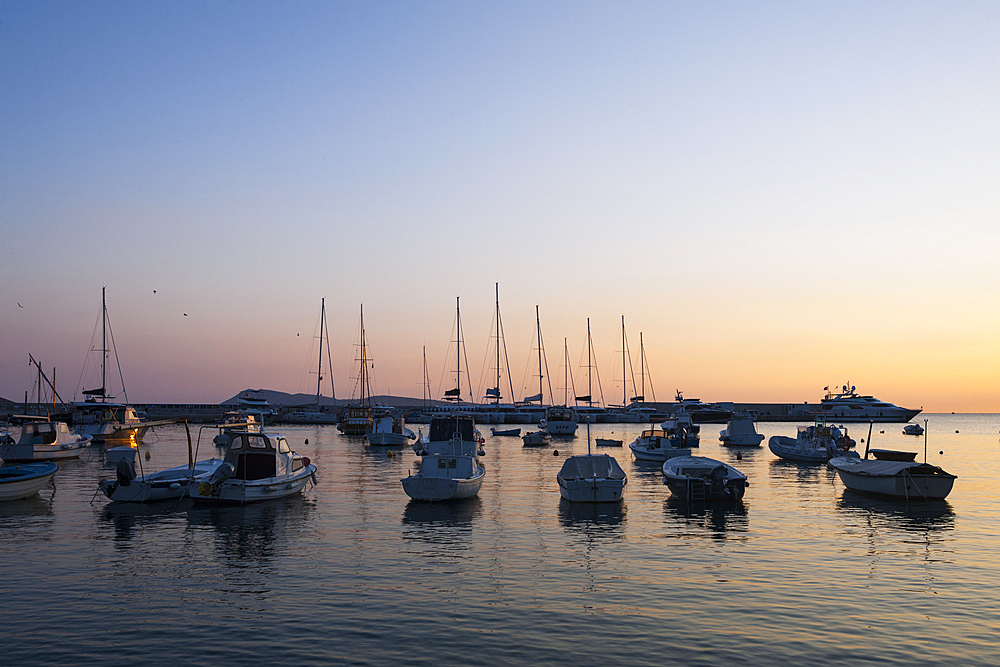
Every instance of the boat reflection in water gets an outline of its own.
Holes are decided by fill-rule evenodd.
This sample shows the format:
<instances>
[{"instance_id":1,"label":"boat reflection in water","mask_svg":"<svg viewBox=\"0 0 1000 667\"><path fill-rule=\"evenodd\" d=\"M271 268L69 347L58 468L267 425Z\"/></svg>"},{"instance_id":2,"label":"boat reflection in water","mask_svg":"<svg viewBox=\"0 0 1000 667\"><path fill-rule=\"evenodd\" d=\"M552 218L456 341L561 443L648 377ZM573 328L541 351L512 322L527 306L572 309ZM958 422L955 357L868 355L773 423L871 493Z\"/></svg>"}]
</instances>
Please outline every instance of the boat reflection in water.
<instances>
[{"instance_id":1,"label":"boat reflection in water","mask_svg":"<svg viewBox=\"0 0 1000 667\"><path fill-rule=\"evenodd\" d=\"M151 504L141 503L108 503L101 508L98 517L99 524L110 526L114 531L113 542L116 547L127 548L129 541L149 528L158 528L171 523L182 523L185 518L185 511L194 504L188 497L179 500Z\"/></svg>"},{"instance_id":2,"label":"boat reflection in water","mask_svg":"<svg viewBox=\"0 0 1000 667\"><path fill-rule=\"evenodd\" d=\"M931 500L916 502L908 502L885 497L878 497L851 490L845 489L842 496L837 503L838 510L842 510L847 516L863 519L867 525L884 527L896 530L918 532L955 530L955 514L950 504L945 500Z\"/></svg>"},{"instance_id":3,"label":"boat reflection in water","mask_svg":"<svg viewBox=\"0 0 1000 667\"><path fill-rule=\"evenodd\" d=\"M693 502L672 495L664 503L664 513L668 523L673 530L683 526L682 534L689 536L707 537L717 540L734 539L743 539L749 531L749 519L746 506L743 499L732 501Z\"/></svg>"},{"instance_id":4,"label":"boat reflection in water","mask_svg":"<svg viewBox=\"0 0 1000 667\"><path fill-rule=\"evenodd\" d=\"M446 557L453 556L458 552L465 553L472 548L470 537L482 513L482 501L478 496L446 503L429 503L421 501L411 500L405 508L401 522L403 528L401 536L404 542L427 545L420 550L422 554L437 557Z\"/></svg>"},{"instance_id":5,"label":"boat reflection in water","mask_svg":"<svg viewBox=\"0 0 1000 667\"><path fill-rule=\"evenodd\" d=\"M262 503L247 504L242 506L194 505L185 513L189 527L214 529L217 538L216 546L225 563L239 569L245 568L248 561L263 564L269 563L274 557L274 545L277 540L284 544L295 539L290 536L313 518L316 502L299 494Z\"/></svg>"},{"instance_id":6,"label":"boat reflection in water","mask_svg":"<svg viewBox=\"0 0 1000 667\"><path fill-rule=\"evenodd\" d=\"M576 503L560 498L558 511L560 524L565 528L585 529L591 536L603 535L618 537L622 536L622 525L625 521L626 515L626 504L621 502L585 503ZM596 531L587 530L596 527ZM603 530L607 528L612 528L612 530Z\"/></svg>"}]
</instances>

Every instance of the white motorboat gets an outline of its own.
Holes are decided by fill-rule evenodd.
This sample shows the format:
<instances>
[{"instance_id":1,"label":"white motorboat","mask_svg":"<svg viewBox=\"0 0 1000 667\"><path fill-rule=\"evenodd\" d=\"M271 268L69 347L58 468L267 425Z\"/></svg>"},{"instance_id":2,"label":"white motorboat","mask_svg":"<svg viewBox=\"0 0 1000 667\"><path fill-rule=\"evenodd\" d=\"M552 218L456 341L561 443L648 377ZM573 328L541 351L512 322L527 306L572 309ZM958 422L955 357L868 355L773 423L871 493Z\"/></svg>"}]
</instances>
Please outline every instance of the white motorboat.
<instances>
[{"instance_id":1,"label":"white motorboat","mask_svg":"<svg viewBox=\"0 0 1000 667\"><path fill-rule=\"evenodd\" d=\"M925 429L920 424L912 423L907 425L902 429L902 433L906 435L912 435L916 436L923 435Z\"/></svg>"},{"instance_id":2,"label":"white motorboat","mask_svg":"<svg viewBox=\"0 0 1000 667\"><path fill-rule=\"evenodd\" d=\"M589 454L568 457L557 475L561 498L573 502L619 502L623 497L624 488L627 483L627 476L615 458L607 454Z\"/></svg>"},{"instance_id":3,"label":"white motorboat","mask_svg":"<svg viewBox=\"0 0 1000 667\"><path fill-rule=\"evenodd\" d=\"M4 466L0 467L0 501L9 501L27 498L37 493L52 477L57 472L58 467L55 463L47 462L38 462Z\"/></svg>"},{"instance_id":4,"label":"white motorboat","mask_svg":"<svg viewBox=\"0 0 1000 667\"><path fill-rule=\"evenodd\" d=\"M527 432L522 438L523 442L523 446L543 446L551 443L551 435L544 431Z\"/></svg>"},{"instance_id":5,"label":"white motorboat","mask_svg":"<svg viewBox=\"0 0 1000 667\"><path fill-rule=\"evenodd\" d=\"M231 443L226 451L223 462L206 478L194 478L187 483L188 494L197 503L226 504L241 504L287 497L301 492L309 480L316 484L316 466L306 457L300 456L291 450L284 436L270 433L231 432Z\"/></svg>"},{"instance_id":6,"label":"white motorboat","mask_svg":"<svg viewBox=\"0 0 1000 667\"><path fill-rule=\"evenodd\" d=\"M577 455L568 457L557 475L561 498L571 502L590 503L617 502L623 499L624 488L627 483L627 476L615 458L606 454L592 454L590 443L590 426L587 422L588 451L587 455Z\"/></svg>"},{"instance_id":7,"label":"white motorboat","mask_svg":"<svg viewBox=\"0 0 1000 667\"><path fill-rule=\"evenodd\" d=\"M116 466L116 478L99 481L99 489L111 500L117 502L151 502L181 498L187 491L191 481L197 479L205 480L223 463L223 459L211 458L211 459L195 462L193 466L184 465L155 472L137 475L134 464L126 458Z\"/></svg>"},{"instance_id":8,"label":"white motorboat","mask_svg":"<svg viewBox=\"0 0 1000 667\"><path fill-rule=\"evenodd\" d=\"M692 450L688 447L678 446L681 441L676 432L671 434L662 429L651 429L643 431L639 437L629 445L633 455L637 460L642 461L662 462L670 458L681 456L690 456Z\"/></svg>"},{"instance_id":9,"label":"white motorboat","mask_svg":"<svg viewBox=\"0 0 1000 667\"><path fill-rule=\"evenodd\" d=\"M712 500L739 500L744 496L747 480L744 474L726 463L706 457L694 456L684 456L668 459L663 465L662 471L666 483L672 494L689 501Z\"/></svg>"},{"instance_id":10,"label":"white motorboat","mask_svg":"<svg viewBox=\"0 0 1000 667\"><path fill-rule=\"evenodd\" d=\"M720 441L726 446L736 446L757 447L761 445L764 436L756 432L755 425L755 418L752 412L745 411L738 411L733 413L726 428L720 432Z\"/></svg>"},{"instance_id":11,"label":"white motorboat","mask_svg":"<svg viewBox=\"0 0 1000 667\"><path fill-rule=\"evenodd\" d=\"M386 414L374 418L370 432L364 436L369 445L380 446L402 446L417 438L412 430L405 427L404 417Z\"/></svg>"},{"instance_id":12,"label":"white motorboat","mask_svg":"<svg viewBox=\"0 0 1000 667\"><path fill-rule=\"evenodd\" d=\"M856 442L848 436L846 429L819 422L812 425L798 427L796 437L780 436L772 436L769 440L769 448L775 455L787 460L806 463L823 463L837 456L860 458L857 452L851 451Z\"/></svg>"},{"instance_id":13,"label":"white motorboat","mask_svg":"<svg viewBox=\"0 0 1000 667\"><path fill-rule=\"evenodd\" d=\"M551 435L564 436L575 434L578 426L578 417L575 411L565 406L549 407L546 411L545 419L539 423L539 428L545 431Z\"/></svg>"},{"instance_id":14,"label":"white motorboat","mask_svg":"<svg viewBox=\"0 0 1000 667\"><path fill-rule=\"evenodd\" d=\"M836 470L845 487L856 491L911 500L938 500L946 498L952 489L956 476L945 471L938 466L910 461L877 460L842 457L836 457L829 460L829 465Z\"/></svg>"},{"instance_id":15,"label":"white motorboat","mask_svg":"<svg viewBox=\"0 0 1000 667\"><path fill-rule=\"evenodd\" d=\"M480 439L472 417L465 415L432 418L429 437L423 442L415 443L414 447L422 457L418 471L401 480L404 492L414 500L433 501L455 500L473 497L478 494L485 476L485 468L479 461Z\"/></svg>"},{"instance_id":16,"label":"white motorboat","mask_svg":"<svg viewBox=\"0 0 1000 667\"><path fill-rule=\"evenodd\" d=\"M835 394L827 388L825 397L821 400L819 413L816 417L825 421L848 422L907 422L920 413L921 409L908 409L877 399L872 396L856 394L856 387L849 385L843 385L841 392Z\"/></svg>"},{"instance_id":17,"label":"white motorboat","mask_svg":"<svg viewBox=\"0 0 1000 667\"><path fill-rule=\"evenodd\" d=\"M15 442L6 442L0 446L0 458L7 462L26 462L59 460L79 457L85 447L90 445L92 437L73 434L64 422L39 420L22 423L20 438Z\"/></svg>"}]
</instances>

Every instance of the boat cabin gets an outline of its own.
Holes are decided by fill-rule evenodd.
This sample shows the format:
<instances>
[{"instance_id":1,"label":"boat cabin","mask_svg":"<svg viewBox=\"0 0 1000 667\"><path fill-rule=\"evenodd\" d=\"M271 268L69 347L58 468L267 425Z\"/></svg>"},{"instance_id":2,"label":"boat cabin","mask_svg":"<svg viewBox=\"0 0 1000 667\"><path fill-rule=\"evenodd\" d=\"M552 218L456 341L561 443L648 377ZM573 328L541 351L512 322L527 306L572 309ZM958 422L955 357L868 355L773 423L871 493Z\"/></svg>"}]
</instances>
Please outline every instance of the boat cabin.
<instances>
[{"instance_id":1,"label":"boat cabin","mask_svg":"<svg viewBox=\"0 0 1000 667\"><path fill-rule=\"evenodd\" d=\"M478 467L473 457L461 456L438 455L424 458L421 463L420 474L426 477L436 477L448 479L470 479L478 473Z\"/></svg>"},{"instance_id":2,"label":"boat cabin","mask_svg":"<svg viewBox=\"0 0 1000 667\"><path fill-rule=\"evenodd\" d=\"M74 439L65 422L30 422L22 425L20 437L18 444L23 445L47 445L59 442L69 442Z\"/></svg>"},{"instance_id":3,"label":"boat cabin","mask_svg":"<svg viewBox=\"0 0 1000 667\"><path fill-rule=\"evenodd\" d=\"M448 441L455 439L470 442L475 441L475 423L473 418L469 416L451 416L431 419L429 441L434 442Z\"/></svg>"},{"instance_id":4,"label":"boat cabin","mask_svg":"<svg viewBox=\"0 0 1000 667\"><path fill-rule=\"evenodd\" d=\"M302 468L304 464L303 459L294 455L283 436L279 435L245 432L230 432L231 441L224 458L225 463L232 464L234 472L229 479L244 480L259 480L289 474Z\"/></svg>"}]
</instances>

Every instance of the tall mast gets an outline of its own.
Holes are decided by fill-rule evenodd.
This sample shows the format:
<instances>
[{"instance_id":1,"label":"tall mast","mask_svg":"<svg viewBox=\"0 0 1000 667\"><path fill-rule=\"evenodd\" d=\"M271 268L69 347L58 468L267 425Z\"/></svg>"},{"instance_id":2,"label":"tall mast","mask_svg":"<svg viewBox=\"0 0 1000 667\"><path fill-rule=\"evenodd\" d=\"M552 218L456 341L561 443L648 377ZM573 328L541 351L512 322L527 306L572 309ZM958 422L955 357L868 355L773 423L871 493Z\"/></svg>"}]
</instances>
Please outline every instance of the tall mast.
<instances>
[{"instance_id":1,"label":"tall mast","mask_svg":"<svg viewBox=\"0 0 1000 667\"><path fill-rule=\"evenodd\" d=\"M423 382L423 406L426 410L427 405L428 383L429 385L428 378L426 356L426 346L423 346L423 371L424 375Z\"/></svg>"},{"instance_id":2,"label":"tall mast","mask_svg":"<svg viewBox=\"0 0 1000 667\"><path fill-rule=\"evenodd\" d=\"M320 404L322 374L322 358L324 331L325 311L325 298L321 298L321 309L319 347L317 378L317 408Z\"/></svg>"},{"instance_id":3,"label":"tall mast","mask_svg":"<svg viewBox=\"0 0 1000 667\"><path fill-rule=\"evenodd\" d=\"M461 331L460 308L460 297L456 297L456 340L457 374L457 378L458 400L461 401L461 383L460 379L461 373Z\"/></svg>"},{"instance_id":4,"label":"tall mast","mask_svg":"<svg viewBox=\"0 0 1000 667\"><path fill-rule=\"evenodd\" d=\"M588 316L587 320L588 338L588 405L593 406L592 394L591 363L591 339L590 322Z\"/></svg>"},{"instance_id":5,"label":"tall mast","mask_svg":"<svg viewBox=\"0 0 1000 667\"><path fill-rule=\"evenodd\" d=\"M641 390L642 401L645 402L645 389L644 366L644 361L645 359L643 341L643 334L644 333L640 332L640 346L641 368Z\"/></svg>"},{"instance_id":6,"label":"tall mast","mask_svg":"<svg viewBox=\"0 0 1000 667\"><path fill-rule=\"evenodd\" d=\"M108 349L106 343L107 316L105 292L107 287L102 287L102 376L102 381L101 385L102 397L102 402L106 402L106 365Z\"/></svg>"},{"instance_id":7,"label":"tall mast","mask_svg":"<svg viewBox=\"0 0 1000 667\"><path fill-rule=\"evenodd\" d=\"M625 408L627 404L627 393L626 370L626 344L625 329L624 314L622 317L622 343L623 351L622 349L623 363L623 400L622 407ZM633 383L634 381L634 375L633 377Z\"/></svg>"},{"instance_id":8,"label":"tall mast","mask_svg":"<svg viewBox=\"0 0 1000 667\"><path fill-rule=\"evenodd\" d=\"M367 361L366 350L365 331L363 317L363 304L361 304L361 373L360 377L361 387L361 399L360 403L363 405L367 403L370 404L370 396L366 396L367 382Z\"/></svg>"},{"instance_id":9,"label":"tall mast","mask_svg":"<svg viewBox=\"0 0 1000 667\"><path fill-rule=\"evenodd\" d=\"M567 338L564 337L564 405L568 406L568 365L569 361L568 356L568 347Z\"/></svg>"},{"instance_id":10,"label":"tall mast","mask_svg":"<svg viewBox=\"0 0 1000 667\"><path fill-rule=\"evenodd\" d=\"M543 402L542 398L543 391L542 386L543 384L542 357L540 325L539 308L536 303L536 324L538 351L539 384L540 406ZM551 397L551 391L550 393L550 399Z\"/></svg>"},{"instance_id":11,"label":"tall mast","mask_svg":"<svg viewBox=\"0 0 1000 667\"><path fill-rule=\"evenodd\" d=\"M500 313L499 300L498 283L495 283L495 289L496 299L495 303L496 311L496 338L495 342L496 352L496 387L495 406L499 406L501 373L500 362Z\"/></svg>"}]
</instances>

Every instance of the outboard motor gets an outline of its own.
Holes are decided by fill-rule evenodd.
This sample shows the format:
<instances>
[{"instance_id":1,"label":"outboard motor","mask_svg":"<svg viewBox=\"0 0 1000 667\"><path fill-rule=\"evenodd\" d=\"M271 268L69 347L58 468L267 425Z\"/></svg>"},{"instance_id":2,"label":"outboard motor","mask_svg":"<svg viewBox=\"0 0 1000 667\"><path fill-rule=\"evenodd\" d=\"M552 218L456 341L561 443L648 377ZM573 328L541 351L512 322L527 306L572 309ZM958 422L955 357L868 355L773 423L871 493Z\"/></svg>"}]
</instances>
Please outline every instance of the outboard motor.
<instances>
[{"instance_id":1,"label":"outboard motor","mask_svg":"<svg viewBox=\"0 0 1000 667\"><path fill-rule=\"evenodd\" d=\"M130 486L132 481L136 478L136 473L132 463L129 459L123 458L118 463L116 467L116 486L121 486L126 487Z\"/></svg>"},{"instance_id":2,"label":"outboard motor","mask_svg":"<svg viewBox=\"0 0 1000 667\"><path fill-rule=\"evenodd\" d=\"M235 471L234 466L230 463L226 462L221 464L212 474L209 479L209 483L214 487L224 482L230 478Z\"/></svg>"}]
</instances>

